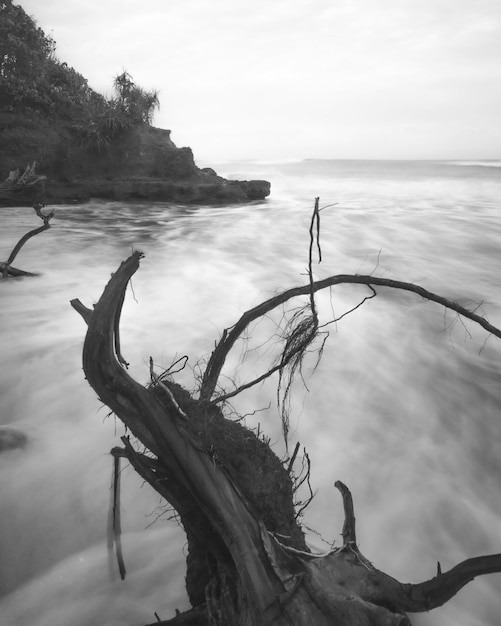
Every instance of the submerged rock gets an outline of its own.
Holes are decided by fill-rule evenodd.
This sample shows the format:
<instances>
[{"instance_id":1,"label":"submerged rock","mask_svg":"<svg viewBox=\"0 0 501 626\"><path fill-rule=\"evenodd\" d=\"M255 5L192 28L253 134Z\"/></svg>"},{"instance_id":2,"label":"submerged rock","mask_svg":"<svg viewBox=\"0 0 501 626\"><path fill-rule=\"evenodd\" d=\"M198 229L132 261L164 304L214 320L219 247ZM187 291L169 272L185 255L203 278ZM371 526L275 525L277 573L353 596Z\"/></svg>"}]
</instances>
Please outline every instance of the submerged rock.
<instances>
[{"instance_id":1,"label":"submerged rock","mask_svg":"<svg viewBox=\"0 0 501 626\"><path fill-rule=\"evenodd\" d=\"M270 193L270 182L262 180L241 181L233 180L227 180L216 175L209 180L203 173L190 179L170 180L165 180L153 178L131 178L127 180L109 180L97 178L68 183L47 183L45 191L45 203L52 204L71 202L84 202L92 198L129 201L144 200L171 202L183 204L219 204L238 203L265 199Z\"/></svg>"},{"instance_id":2,"label":"submerged rock","mask_svg":"<svg viewBox=\"0 0 501 626\"><path fill-rule=\"evenodd\" d=\"M25 433L17 429L8 427L0 427L0 453L5 451L19 448L23 448L27 445L28 441L28 437Z\"/></svg>"}]
</instances>

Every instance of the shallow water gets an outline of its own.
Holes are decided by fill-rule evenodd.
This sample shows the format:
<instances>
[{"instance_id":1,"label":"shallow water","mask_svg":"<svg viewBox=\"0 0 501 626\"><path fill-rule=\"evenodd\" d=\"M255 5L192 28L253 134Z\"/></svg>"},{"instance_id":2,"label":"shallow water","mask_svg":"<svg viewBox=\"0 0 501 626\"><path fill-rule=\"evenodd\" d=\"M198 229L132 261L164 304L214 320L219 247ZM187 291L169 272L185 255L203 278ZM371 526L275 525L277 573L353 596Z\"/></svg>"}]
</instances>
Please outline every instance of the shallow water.
<instances>
[{"instance_id":1,"label":"shallow water","mask_svg":"<svg viewBox=\"0 0 501 626\"><path fill-rule=\"evenodd\" d=\"M191 364L177 378L191 389L196 385L197 360L209 354L222 329L232 324L242 312L280 289L305 282L308 248L308 228L314 196L321 196L321 206L337 203L321 212L322 264L314 269L319 278L338 273L362 273L413 281L482 312L501 327L500 169L491 165L346 163L324 161L282 164L237 164L215 167L224 176L271 179L273 195L267 201L246 206L206 207L104 203L58 207L52 228L26 243L14 265L42 273L39 277L0 283L1 310L0 423L21 429L30 438L26 449L0 453L0 593L0 624L27 626L143 624L185 607L183 536L174 522L159 516L159 499L127 468L123 473L122 520L127 579L121 582L105 548L111 466L110 450L124 430L99 403L84 380L80 362L85 326L68 302L77 296L88 306L97 300L110 274L135 247L146 253L129 291L122 318L122 346L133 376L142 382L148 378L148 357L164 368L180 355L189 355ZM317 493L304 517L311 545L322 552L331 541L340 542L343 505L332 483L341 478L354 495L360 548L379 568L406 582L432 578L439 560L443 571L470 556L501 551L500 343L480 330L416 296L379 289L379 296L329 328L330 335L317 370L313 356L294 390L290 445L300 440L312 459L312 484ZM444 608L414 619L415 624L499 626L501 575L475 580ZM232 405L242 414L264 409L245 419L270 435L281 456L284 450L272 383L242 393ZM251 350L244 366L240 361L244 346L238 347L225 370L226 380L248 380L273 356L273 343L264 343L275 322L267 319L250 330L247 345ZM31 209L1 208L0 256L5 258L21 234L39 225ZM318 297L324 321L352 307L369 292L362 287L343 286Z\"/></svg>"}]
</instances>

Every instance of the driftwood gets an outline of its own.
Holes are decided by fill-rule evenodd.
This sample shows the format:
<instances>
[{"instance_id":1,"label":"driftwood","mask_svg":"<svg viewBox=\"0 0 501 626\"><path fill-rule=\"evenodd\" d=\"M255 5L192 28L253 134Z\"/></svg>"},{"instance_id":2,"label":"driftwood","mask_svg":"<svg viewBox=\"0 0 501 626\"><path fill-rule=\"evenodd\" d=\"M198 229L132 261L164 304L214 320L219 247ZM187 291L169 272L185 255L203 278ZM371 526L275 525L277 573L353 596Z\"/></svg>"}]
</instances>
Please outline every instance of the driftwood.
<instances>
[{"instance_id":1,"label":"driftwood","mask_svg":"<svg viewBox=\"0 0 501 626\"><path fill-rule=\"evenodd\" d=\"M367 276L334 276L316 283L311 276L307 285L289 290L246 312L233 328L225 330L208 363L198 401L165 376L153 377L148 388L131 379L120 351L119 322L127 284L139 267L142 252L134 252L114 273L97 304L91 310L75 299L71 303L88 325L83 352L83 368L88 381L100 398L123 422L132 435L122 438L123 447L112 450L116 459L124 456L143 478L174 507L187 534L189 548L187 586L194 609L157 624L241 626L275 625L402 626L411 625L407 613L428 611L442 605L477 576L501 571L501 554L470 558L445 573L439 570L430 580L419 584L404 584L376 569L357 547L353 501L347 486L338 481L335 485L342 495L345 515L343 546L320 556L309 552L294 514L267 516L271 503L283 492L286 496L277 508L281 510L292 497L289 463L282 471L273 464L271 449L263 450L263 462L249 464L241 474L225 453L222 439L237 440L237 430L226 437L225 424L239 427L222 416L218 403L230 393L213 398L224 359L249 322L297 296L309 296L309 317L296 316L296 325L290 330L281 364L268 372L283 371L313 338L319 327L312 305L314 292L341 283L363 284L375 292L374 287L404 289L438 303L470 318L500 338L501 332L483 318L446 299L412 284ZM262 478L257 470L280 482L281 487L274 487L273 498L260 508L265 491L254 494L251 486ZM216 423L222 428L208 441L205 432ZM247 431L254 450L259 448L255 435ZM250 484L245 482L245 474L253 472ZM309 233L314 236L315 220Z\"/></svg>"},{"instance_id":2,"label":"driftwood","mask_svg":"<svg viewBox=\"0 0 501 626\"><path fill-rule=\"evenodd\" d=\"M32 164L27 164L25 170L22 172L18 169L10 171L8 176L4 182L0 183L0 204L6 206L22 206L36 202L41 202L45 194L45 185L47 178L45 175L40 175L36 174L36 163L34 160Z\"/></svg>"},{"instance_id":3,"label":"driftwood","mask_svg":"<svg viewBox=\"0 0 501 626\"><path fill-rule=\"evenodd\" d=\"M55 214L54 210L45 213L41 212L44 205L34 204L33 208L38 217L43 221L43 226L32 230L25 234L17 243L10 254L8 258L5 262L0 262L0 271L4 279L10 277L35 276L38 274L18 269L13 267L12 264L21 249L28 240L38 234L50 228L50 221Z\"/></svg>"}]
</instances>

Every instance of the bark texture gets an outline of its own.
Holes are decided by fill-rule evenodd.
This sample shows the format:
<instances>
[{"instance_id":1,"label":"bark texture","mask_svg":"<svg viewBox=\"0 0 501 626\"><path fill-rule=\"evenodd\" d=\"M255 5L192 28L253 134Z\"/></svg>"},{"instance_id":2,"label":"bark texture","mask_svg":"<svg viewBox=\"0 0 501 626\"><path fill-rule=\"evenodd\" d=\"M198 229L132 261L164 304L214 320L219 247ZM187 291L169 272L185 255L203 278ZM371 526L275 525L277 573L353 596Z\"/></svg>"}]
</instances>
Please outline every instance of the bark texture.
<instances>
[{"instance_id":1,"label":"bark texture","mask_svg":"<svg viewBox=\"0 0 501 626\"><path fill-rule=\"evenodd\" d=\"M310 554L294 515L292 477L266 443L239 424L226 419L212 398L224 358L249 319L268 311L271 304L342 282L352 282L408 289L444 305L444 301L411 284L368 277L339 276L288 291L246 313L232 329L225 331L208 364L200 398L196 400L180 387L166 378L154 377L152 385L146 388L130 377L120 351L119 320L128 282L138 268L142 254L135 251L115 272L92 311L75 299L71 303L88 324L83 353L85 377L101 399L126 425L132 436L122 438L123 447L112 451L117 458L125 457L142 477L176 509L186 532L189 545L187 587L194 609L160 624L174 624L234 626L328 626L406 626L410 624L407 612L427 611L446 602L477 575L501 571L501 555L473 558L421 584L403 584L375 568L359 551L356 541L354 507L349 489L340 482L335 483L342 496L345 514L342 547L321 555Z\"/></svg>"}]
</instances>

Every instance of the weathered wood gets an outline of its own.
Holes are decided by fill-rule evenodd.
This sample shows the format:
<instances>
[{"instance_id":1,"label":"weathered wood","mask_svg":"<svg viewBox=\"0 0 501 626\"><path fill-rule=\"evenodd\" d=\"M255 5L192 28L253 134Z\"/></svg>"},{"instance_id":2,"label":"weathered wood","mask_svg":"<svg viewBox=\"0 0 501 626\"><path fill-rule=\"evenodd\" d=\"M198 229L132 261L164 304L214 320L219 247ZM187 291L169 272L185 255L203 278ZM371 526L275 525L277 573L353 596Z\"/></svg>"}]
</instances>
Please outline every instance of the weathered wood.
<instances>
[{"instance_id":1,"label":"weathered wood","mask_svg":"<svg viewBox=\"0 0 501 626\"><path fill-rule=\"evenodd\" d=\"M134 252L115 272L92 311L75 299L72 304L88 324L83 353L84 372L90 384L104 403L108 405L147 450L139 453L128 437L122 437L124 448L113 453L118 456L125 456L140 475L177 509L190 542L204 542L208 563L208 578L201 604L195 611L160 623L169 624L236 626L327 626L334 623L338 626L410 626L406 612L426 611L441 605L477 575L501 571L501 554L470 559L422 584L404 584L379 571L361 554L356 543L355 518L351 493L343 483L335 483L343 497L345 516L342 547L320 556L280 543L269 531L246 496L215 457L211 457L195 430L190 430L193 410L214 411L214 405L204 400L186 402L176 385L167 385L176 401L160 402L161 386L146 388L135 381L126 371L118 339L120 315L128 282L138 268L142 253ZM242 328L255 313L247 312L229 333L223 335L220 355L226 355L228 337ZM429 292L410 284L385 280L384 285L413 291L426 298ZM316 289L348 281L345 277L332 277L314 284ZM285 301L294 293L309 294L310 284L271 299ZM212 363L205 389L207 395L218 366ZM376 283L375 277L347 277L353 282ZM452 307L450 301L432 295L433 300ZM271 305L269 301L252 310L261 312Z\"/></svg>"},{"instance_id":2,"label":"weathered wood","mask_svg":"<svg viewBox=\"0 0 501 626\"><path fill-rule=\"evenodd\" d=\"M345 519L342 531L343 543L344 546L356 545L356 540L355 519L353 503L351 493L344 483L340 481L336 481L335 486L340 492L342 496L345 515Z\"/></svg>"},{"instance_id":3,"label":"weathered wood","mask_svg":"<svg viewBox=\"0 0 501 626\"><path fill-rule=\"evenodd\" d=\"M88 331L84 346L83 364L87 379L99 396L124 422L133 434L159 459L166 459L180 485L193 496L201 510L209 518L212 528L217 528L237 567L241 564L243 569L238 569L248 601L247 612L258 622L268 612L276 595L284 591L281 582L270 566L263 548L259 548L261 541L261 535L259 525L227 477L210 459L206 454L201 454L187 432L182 432L154 395L130 377L118 361L115 351L115 323L120 309L127 283L138 267L142 254L136 251L114 274L88 321Z\"/></svg>"}]
</instances>

